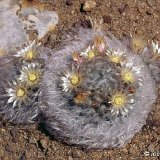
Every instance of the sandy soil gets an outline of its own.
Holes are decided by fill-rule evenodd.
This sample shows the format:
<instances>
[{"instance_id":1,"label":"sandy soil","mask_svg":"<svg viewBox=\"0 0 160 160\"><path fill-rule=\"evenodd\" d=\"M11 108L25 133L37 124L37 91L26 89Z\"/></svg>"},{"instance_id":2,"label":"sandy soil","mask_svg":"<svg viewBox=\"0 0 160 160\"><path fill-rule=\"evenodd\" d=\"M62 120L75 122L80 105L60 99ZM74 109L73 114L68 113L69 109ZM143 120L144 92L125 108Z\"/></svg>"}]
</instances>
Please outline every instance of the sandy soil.
<instances>
[{"instance_id":1,"label":"sandy soil","mask_svg":"<svg viewBox=\"0 0 160 160\"><path fill-rule=\"evenodd\" d=\"M135 135L131 142L124 147L110 150L97 151L93 150L84 150L80 148L68 145L58 142L45 131L43 130L43 126L30 125L24 126L16 126L4 123L1 119L0 124L0 159L5 160L121 160L156 160L160 159L160 122L160 104L158 100L154 106L152 111L148 117L146 125L142 128L141 132ZM156 39L160 40L160 0L134 0L93 0L97 3L96 7L89 12L81 12L81 6L85 0L68 0L67 6L65 0L43 0L43 7L48 9L57 11L60 19L60 21L55 32L49 33L43 40L44 45L54 48L59 43L62 38L62 32L74 26L82 25L86 27L88 26L85 21L85 17L88 16L99 19L104 18L105 22L103 30L112 32L116 37L122 37L130 33L132 34L137 33L143 35L148 40ZM32 6L33 2L36 6L37 2L41 5L39 1L30 0L29 4Z\"/></svg>"}]
</instances>

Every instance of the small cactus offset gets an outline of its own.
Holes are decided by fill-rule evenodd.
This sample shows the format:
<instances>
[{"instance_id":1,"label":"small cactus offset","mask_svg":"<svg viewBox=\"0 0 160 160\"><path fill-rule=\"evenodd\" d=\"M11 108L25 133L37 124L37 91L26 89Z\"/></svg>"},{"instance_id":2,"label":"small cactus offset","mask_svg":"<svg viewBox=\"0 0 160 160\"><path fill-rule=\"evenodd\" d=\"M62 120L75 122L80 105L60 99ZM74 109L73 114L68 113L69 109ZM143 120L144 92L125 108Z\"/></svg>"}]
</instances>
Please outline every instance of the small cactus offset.
<instances>
[{"instance_id":1,"label":"small cactus offset","mask_svg":"<svg viewBox=\"0 0 160 160\"><path fill-rule=\"evenodd\" d=\"M35 41L25 47L16 54L7 56L0 59L0 68L1 74L0 78L1 82L0 87L1 87L0 104L0 112L5 120L6 120L13 123L33 123L34 120L37 116L40 111L40 107L37 105L39 102L38 98L40 94L41 76L42 78L43 70L43 66L40 59L38 55L38 48L40 44L36 45Z\"/></svg>"},{"instance_id":2,"label":"small cactus offset","mask_svg":"<svg viewBox=\"0 0 160 160\"><path fill-rule=\"evenodd\" d=\"M120 147L124 145L130 141L134 134L138 132L146 122L146 118L153 104L156 100L157 94L156 88L160 81L159 73L160 67L160 49L158 43L153 42L147 48L147 43L138 36L131 36L120 41L110 34L104 34L101 29L101 25L98 25L96 21L92 21L93 29L84 29L80 28L76 36L71 38L72 40L65 41L65 44L62 43L58 48L53 50L52 54L44 56L44 52L48 51L48 49L40 50L40 44L33 42L21 50L16 54L7 56L0 59L0 113L4 120L14 123L30 123L43 122L46 129L58 139L67 143L79 145L85 148L94 148L98 149Z\"/></svg>"}]
</instances>

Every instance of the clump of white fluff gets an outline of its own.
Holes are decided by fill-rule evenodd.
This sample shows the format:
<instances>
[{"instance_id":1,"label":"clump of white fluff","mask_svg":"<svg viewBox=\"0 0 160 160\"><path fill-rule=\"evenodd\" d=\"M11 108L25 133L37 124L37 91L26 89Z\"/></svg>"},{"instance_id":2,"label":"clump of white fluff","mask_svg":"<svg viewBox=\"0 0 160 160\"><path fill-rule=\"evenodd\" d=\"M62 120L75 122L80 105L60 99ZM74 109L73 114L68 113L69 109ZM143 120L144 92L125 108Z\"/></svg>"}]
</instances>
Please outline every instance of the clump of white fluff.
<instances>
[{"instance_id":1,"label":"clump of white fluff","mask_svg":"<svg viewBox=\"0 0 160 160\"><path fill-rule=\"evenodd\" d=\"M58 139L63 141L69 144L74 144L79 145L85 148L95 148L100 149L107 148L120 147L124 145L130 141L134 134L138 132L145 123L147 115L151 109L152 104L154 103L156 98L155 83L146 65L138 54L134 54L133 51L122 42L118 40L111 35L107 36L101 32L98 33L93 30L80 29L78 36L69 41L64 45L60 46L57 50L54 50L52 55L49 58L46 64L46 69L42 81L42 100L43 104L47 109L43 111L46 118L45 123L46 129ZM68 68L70 64L70 59L71 55L74 51L81 52L92 42L93 38L97 34L99 34L105 37L106 44L110 50L122 50L125 54L127 60L133 63L134 67L140 67L140 74L142 78L142 85L135 94L136 102L132 105L133 109L128 116L119 116L110 121L100 117L98 113L91 107L82 107L75 105L70 106L67 99L62 92L62 90L58 87L58 83L61 83L60 80L59 74Z\"/></svg>"}]
</instances>

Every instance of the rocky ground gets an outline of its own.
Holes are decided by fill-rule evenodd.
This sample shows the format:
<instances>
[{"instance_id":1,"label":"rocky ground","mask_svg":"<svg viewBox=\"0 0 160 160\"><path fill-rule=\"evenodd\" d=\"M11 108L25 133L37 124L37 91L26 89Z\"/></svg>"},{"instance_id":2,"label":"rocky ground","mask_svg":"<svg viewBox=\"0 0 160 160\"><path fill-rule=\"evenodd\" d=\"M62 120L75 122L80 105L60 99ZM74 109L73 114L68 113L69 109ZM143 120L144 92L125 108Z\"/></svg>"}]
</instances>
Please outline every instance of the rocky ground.
<instances>
[{"instance_id":1,"label":"rocky ground","mask_svg":"<svg viewBox=\"0 0 160 160\"><path fill-rule=\"evenodd\" d=\"M135 135L131 142L124 147L110 150L97 151L93 150L86 150L73 146L69 146L55 140L54 137L50 137L48 133L43 128L43 126L30 125L22 126L7 124L1 120L0 123L0 159L5 160L121 160L156 160L160 159L160 123L159 125L160 117L160 102L158 99L157 102L153 107L152 111L148 117L146 124L139 133ZM82 5L86 0L45 0L41 1L35 0L24 0L21 6L33 6L41 10L56 11L59 17L59 22L56 28L50 29L46 36L42 39L42 43L46 46L53 48L59 43L63 37L62 31L66 32L69 28L82 26L85 27L89 27L89 24L84 20L88 16L99 19L103 18L104 22L104 30L112 32L116 37L122 37L130 33L132 34L136 33L144 36L148 41L155 39L160 41L160 1L158 0L107 0L95 0L91 7L87 8L87 12L82 10ZM34 39L38 33L34 30L29 30L26 32L30 34L30 39Z\"/></svg>"}]
</instances>

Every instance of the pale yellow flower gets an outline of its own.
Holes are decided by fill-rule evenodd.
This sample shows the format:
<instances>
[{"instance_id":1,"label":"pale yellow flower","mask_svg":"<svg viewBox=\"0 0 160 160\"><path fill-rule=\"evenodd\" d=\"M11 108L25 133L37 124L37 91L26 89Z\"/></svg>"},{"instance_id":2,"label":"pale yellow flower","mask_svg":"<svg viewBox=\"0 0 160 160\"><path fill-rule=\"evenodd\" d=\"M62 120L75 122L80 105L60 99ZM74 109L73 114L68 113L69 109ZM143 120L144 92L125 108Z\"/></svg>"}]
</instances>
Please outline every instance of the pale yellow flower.
<instances>
[{"instance_id":1,"label":"pale yellow flower","mask_svg":"<svg viewBox=\"0 0 160 160\"><path fill-rule=\"evenodd\" d=\"M125 52L113 50L108 50L107 49L106 54L108 57L109 61L110 61L116 64L120 64L124 59L125 56L124 53Z\"/></svg>"},{"instance_id":2,"label":"pale yellow flower","mask_svg":"<svg viewBox=\"0 0 160 160\"><path fill-rule=\"evenodd\" d=\"M19 78L20 81L25 82L28 86L32 87L33 86L37 86L35 85L39 84L40 80L41 80L42 72L43 72L41 68L40 70L40 65L35 63L26 63L22 68L20 77Z\"/></svg>"},{"instance_id":3,"label":"pale yellow flower","mask_svg":"<svg viewBox=\"0 0 160 160\"><path fill-rule=\"evenodd\" d=\"M128 61L130 62L122 62L121 65L122 69L121 67L121 76L124 83L129 83L127 84L131 83L134 84L138 83L141 87L142 85L143 77L141 75L141 68L132 64L134 63L132 62Z\"/></svg>"},{"instance_id":4,"label":"pale yellow flower","mask_svg":"<svg viewBox=\"0 0 160 160\"><path fill-rule=\"evenodd\" d=\"M78 70L74 69L72 69L74 70L70 72L66 72L65 75L66 76L61 77L62 83L63 91L66 92L70 91L78 87L81 83L83 78L82 75Z\"/></svg>"},{"instance_id":5,"label":"pale yellow flower","mask_svg":"<svg viewBox=\"0 0 160 160\"><path fill-rule=\"evenodd\" d=\"M29 94L30 96L30 90L29 92L27 85L26 87L25 83L22 83L18 81L16 83L14 80L12 84L10 84L10 88L8 88L6 89L7 95L8 97L9 95L9 98L7 102L9 105L9 103L13 103L13 108L17 107L16 106L20 107L22 104L26 104L25 105L29 103L30 101Z\"/></svg>"},{"instance_id":6,"label":"pale yellow flower","mask_svg":"<svg viewBox=\"0 0 160 160\"><path fill-rule=\"evenodd\" d=\"M121 114L123 115L127 115L129 111L129 109L132 109L132 104L133 104L135 100L133 99L131 94L128 94L122 91L115 91L111 96L109 104L110 102L112 106L111 107L111 112L112 114L117 116L117 115Z\"/></svg>"},{"instance_id":7,"label":"pale yellow flower","mask_svg":"<svg viewBox=\"0 0 160 160\"><path fill-rule=\"evenodd\" d=\"M15 55L13 56L21 58L26 61L31 61L35 60L38 56L38 54L37 50L40 45L40 44L41 43L37 44L36 43L34 40L31 44L21 50Z\"/></svg>"},{"instance_id":8,"label":"pale yellow flower","mask_svg":"<svg viewBox=\"0 0 160 160\"><path fill-rule=\"evenodd\" d=\"M95 48L94 46L91 47L90 45L85 51L80 53L80 57L81 56L89 60L95 57L96 57L96 53Z\"/></svg>"}]
</instances>

